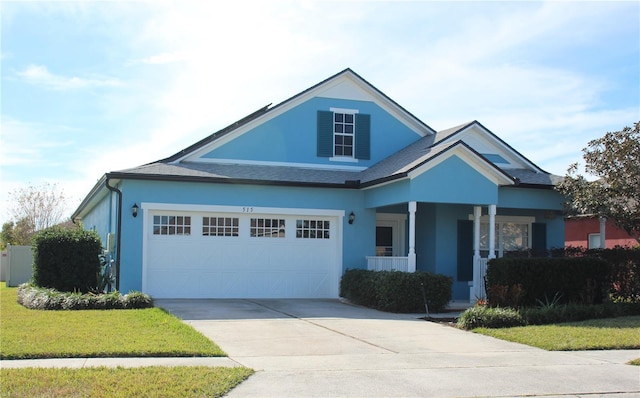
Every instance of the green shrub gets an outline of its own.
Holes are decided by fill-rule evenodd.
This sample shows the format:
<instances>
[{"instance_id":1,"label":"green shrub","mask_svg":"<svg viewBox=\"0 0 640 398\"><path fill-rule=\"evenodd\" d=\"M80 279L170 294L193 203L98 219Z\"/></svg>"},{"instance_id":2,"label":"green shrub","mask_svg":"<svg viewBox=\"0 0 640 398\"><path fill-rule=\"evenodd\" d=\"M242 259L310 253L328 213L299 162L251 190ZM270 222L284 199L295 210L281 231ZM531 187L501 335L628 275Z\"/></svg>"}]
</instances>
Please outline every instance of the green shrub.
<instances>
[{"instance_id":1,"label":"green shrub","mask_svg":"<svg viewBox=\"0 0 640 398\"><path fill-rule=\"evenodd\" d=\"M470 308L463 312L458 319L457 326L464 329L469 330L480 327L493 328L501 328L518 326L522 326L526 325L526 321L516 309L510 308L490 307L478 305Z\"/></svg>"},{"instance_id":2,"label":"green shrub","mask_svg":"<svg viewBox=\"0 0 640 398\"><path fill-rule=\"evenodd\" d=\"M519 309L481 306L475 306L462 313L458 320L458 326L465 329L472 329L480 327L491 328L496 328L529 325L542 325L581 321L592 319L613 318L623 316L640 315L640 304L632 303L610 303L591 305L570 303L561 305L544 305L536 307L528 307Z\"/></svg>"},{"instance_id":3,"label":"green shrub","mask_svg":"<svg viewBox=\"0 0 640 398\"><path fill-rule=\"evenodd\" d=\"M96 276L100 270L100 262L99 257L102 245L96 232L79 229L65 229L54 227L38 232L34 238L34 256L33 279L35 284L40 287L51 288L64 292L71 292L78 291L84 293L96 288Z\"/></svg>"},{"instance_id":4,"label":"green shrub","mask_svg":"<svg viewBox=\"0 0 640 398\"><path fill-rule=\"evenodd\" d=\"M94 309L98 310L115 309L127 309L148 308L153 307L153 301L149 296L140 292L133 292L123 295L116 291L110 293L102 294L70 292L62 292L49 288L43 288L28 284L21 284L17 290L17 302L27 308L41 310L89 310Z\"/></svg>"},{"instance_id":5,"label":"green shrub","mask_svg":"<svg viewBox=\"0 0 640 398\"><path fill-rule=\"evenodd\" d=\"M409 273L394 271L389 272L385 271L380 272L364 270L347 270L341 280L340 287L340 295L357 304L390 312L425 312L424 300L425 296L430 311L435 312L440 311L451 301L451 287L454 280L448 276L424 272Z\"/></svg>"},{"instance_id":6,"label":"green shrub","mask_svg":"<svg viewBox=\"0 0 640 398\"><path fill-rule=\"evenodd\" d=\"M519 311L526 320L528 324L542 325L547 324L579 321L591 319L612 318L623 316L640 315L640 304L628 303L607 303L595 305L587 305L571 303L565 305L524 308Z\"/></svg>"},{"instance_id":7,"label":"green shrub","mask_svg":"<svg viewBox=\"0 0 640 398\"><path fill-rule=\"evenodd\" d=\"M495 286L504 286L511 287L521 285L522 295L519 299L519 306L535 306L539 301L552 297L560 297L560 303L574 303L593 304L602 303L608 284L608 264L602 259L587 257L567 257L563 258L501 258L489 260L486 276L487 293L491 293ZM489 305L497 305L488 297Z\"/></svg>"},{"instance_id":8,"label":"green shrub","mask_svg":"<svg viewBox=\"0 0 640 398\"><path fill-rule=\"evenodd\" d=\"M535 253L531 250L515 251L505 253L505 257L512 257L523 258L539 256L540 257L561 257L582 258L586 257L602 259L609 264L607 286L604 287L604 293L612 301L617 302L640 303L640 246L632 247L634 248L617 246L613 248L605 249L587 249L583 247L574 247L570 246L568 247Z\"/></svg>"}]
</instances>

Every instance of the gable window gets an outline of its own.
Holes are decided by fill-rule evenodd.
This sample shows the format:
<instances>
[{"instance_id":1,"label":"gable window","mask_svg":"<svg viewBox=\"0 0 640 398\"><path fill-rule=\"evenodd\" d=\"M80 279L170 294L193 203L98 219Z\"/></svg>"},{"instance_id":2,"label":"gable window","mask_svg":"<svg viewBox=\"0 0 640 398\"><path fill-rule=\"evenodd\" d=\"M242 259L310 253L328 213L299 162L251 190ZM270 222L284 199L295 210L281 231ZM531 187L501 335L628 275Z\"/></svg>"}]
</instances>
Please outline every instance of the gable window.
<instances>
[{"instance_id":1,"label":"gable window","mask_svg":"<svg viewBox=\"0 0 640 398\"><path fill-rule=\"evenodd\" d=\"M359 159L370 160L370 115L362 114L357 110L351 109L332 108L328 111L318 111L317 130L317 156L329 158L334 161L356 161Z\"/></svg>"},{"instance_id":2,"label":"gable window","mask_svg":"<svg viewBox=\"0 0 640 398\"><path fill-rule=\"evenodd\" d=\"M153 216L153 235L191 235L191 216Z\"/></svg>"},{"instance_id":3,"label":"gable window","mask_svg":"<svg viewBox=\"0 0 640 398\"><path fill-rule=\"evenodd\" d=\"M334 116L334 156L338 156L353 157L354 149L353 151L355 126L355 118L354 114L346 113L339 113L337 112L333 114Z\"/></svg>"}]
</instances>

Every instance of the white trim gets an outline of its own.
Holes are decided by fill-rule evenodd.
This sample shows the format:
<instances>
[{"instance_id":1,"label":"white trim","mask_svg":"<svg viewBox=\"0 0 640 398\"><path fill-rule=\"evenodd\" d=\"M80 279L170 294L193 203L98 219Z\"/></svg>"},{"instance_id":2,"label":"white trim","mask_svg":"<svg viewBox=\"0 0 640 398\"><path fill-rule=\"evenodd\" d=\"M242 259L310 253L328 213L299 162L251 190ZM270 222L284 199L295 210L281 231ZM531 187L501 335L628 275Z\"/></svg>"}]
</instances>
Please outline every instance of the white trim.
<instances>
[{"instance_id":1,"label":"white trim","mask_svg":"<svg viewBox=\"0 0 640 398\"><path fill-rule=\"evenodd\" d=\"M148 290L147 282L148 276L148 262L147 258L148 242L148 238L150 234L149 210L144 208L144 204L141 204L142 218L143 227L142 228L142 251L141 255L142 259L142 280L141 284L142 292L147 292Z\"/></svg>"},{"instance_id":2,"label":"white trim","mask_svg":"<svg viewBox=\"0 0 640 398\"><path fill-rule=\"evenodd\" d=\"M329 158L330 161L341 162L354 163L356 163L360 160L358 159L353 157L345 156L334 156ZM362 169L367 169L364 167L362 167Z\"/></svg>"},{"instance_id":3,"label":"white trim","mask_svg":"<svg viewBox=\"0 0 640 398\"><path fill-rule=\"evenodd\" d=\"M358 114L359 112L359 110L355 109L337 108L331 107L329 109L330 111L335 113L352 114Z\"/></svg>"},{"instance_id":4,"label":"white trim","mask_svg":"<svg viewBox=\"0 0 640 398\"><path fill-rule=\"evenodd\" d=\"M288 208L260 207L247 205L241 206L202 205L192 204L158 203L142 202L140 207L144 210L169 211L202 212L231 213L229 214L268 214L291 215L326 216L331 217L344 217L345 210L318 209L296 208Z\"/></svg>"},{"instance_id":5,"label":"white trim","mask_svg":"<svg viewBox=\"0 0 640 398\"><path fill-rule=\"evenodd\" d=\"M254 165L265 166L288 167L293 167L315 169L320 170L324 169L329 170L360 171L364 170L368 167L356 166L324 164L302 163L279 162L269 161L260 161L248 160L230 159L208 158L200 158L197 163L207 163L233 165ZM178 163L176 161L172 164ZM354 160L358 162L358 159Z\"/></svg>"},{"instance_id":6,"label":"white trim","mask_svg":"<svg viewBox=\"0 0 640 398\"><path fill-rule=\"evenodd\" d=\"M487 130L481 127L478 123L474 122L460 131L440 141L439 144L460 140L465 141L464 136L466 134L470 134L470 131L474 129L481 132L483 137L491 144L503 151L509 157L525 166L527 166L532 169L538 174L544 171L523 156L518 154L515 150L509 147L498 139ZM504 168L516 168L514 167L503 167ZM511 159L507 159L511 163Z\"/></svg>"}]
</instances>

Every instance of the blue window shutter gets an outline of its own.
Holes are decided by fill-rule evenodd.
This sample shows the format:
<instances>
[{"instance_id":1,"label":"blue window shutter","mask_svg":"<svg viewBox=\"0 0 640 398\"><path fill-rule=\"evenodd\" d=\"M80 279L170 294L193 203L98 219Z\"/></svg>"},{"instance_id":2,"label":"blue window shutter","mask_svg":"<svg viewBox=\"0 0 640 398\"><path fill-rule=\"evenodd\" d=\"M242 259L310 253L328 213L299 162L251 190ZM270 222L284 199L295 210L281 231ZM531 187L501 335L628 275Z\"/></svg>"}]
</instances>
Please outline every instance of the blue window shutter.
<instances>
[{"instance_id":1,"label":"blue window shutter","mask_svg":"<svg viewBox=\"0 0 640 398\"><path fill-rule=\"evenodd\" d=\"M532 249L535 251L544 251L547 249L546 244L547 236L546 223L532 223Z\"/></svg>"},{"instance_id":2,"label":"blue window shutter","mask_svg":"<svg viewBox=\"0 0 640 398\"><path fill-rule=\"evenodd\" d=\"M333 112L327 111L318 111L317 116L317 157L333 157Z\"/></svg>"},{"instance_id":3,"label":"blue window shutter","mask_svg":"<svg viewBox=\"0 0 640 398\"><path fill-rule=\"evenodd\" d=\"M473 257L474 253L473 244L473 221L469 220L458 220L457 231L457 281L469 281L473 280Z\"/></svg>"},{"instance_id":4,"label":"blue window shutter","mask_svg":"<svg viewBox=\"0 0 640 398\"><path fill-rule=\"evenodd\" d=\"M355 150L355 157L359 159L370 160L370 115L364 114L356 114Z\"/></svg>"}]
</instances>

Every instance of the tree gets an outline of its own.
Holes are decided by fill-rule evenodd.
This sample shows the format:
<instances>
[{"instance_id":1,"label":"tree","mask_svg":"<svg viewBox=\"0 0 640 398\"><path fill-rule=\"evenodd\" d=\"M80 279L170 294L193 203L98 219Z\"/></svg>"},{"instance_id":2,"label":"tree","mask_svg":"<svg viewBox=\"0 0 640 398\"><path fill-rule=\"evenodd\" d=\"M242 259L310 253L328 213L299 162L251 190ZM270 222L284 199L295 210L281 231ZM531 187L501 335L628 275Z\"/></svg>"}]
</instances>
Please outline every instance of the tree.
<instances>
[{"instance_id":1,"label":"tree","mask_svg":"<svg viewBox=\"0 0 640 398\"><path fill-rule=\"evenodd\" d=\"M558 185L558 189L566 198L565 206L567 214L574 215L579 214L605 217L612 220L620 227L640 242L640 121L635 124L634 128L626 127L619 131L606 133L604 137L590 141L587 147L583 149L583 158L585 162L585 172L598 178L593 181L589 181L583 176L578 174L578 163L573 163L569 168L562 182Z\"/></svg>"},{"instance_id":2,"label":"tree","mask_svg":"<svg viewBox=\"0 0 640 398\"><path fill-rule=\"evenodd\" d=\"M66 209L66 198L63 191L58 188L57 184L46 184L39 186L30 186L26 188L21 188L9 194L12 200L12 205L10 212L13 218L17 222L16 226L22 222L31 228L32 233L52 226L62 221L63 215Z\"/></svg>"},{"instance_id":3,"label":"tree","mask_svg":"<svg viewBox=\"0 0 640 398\"><path fill-rule=\"evenodd\" d=\"M15 223L12 221L6 222L2 225L2 229L0 233L0 249L5 250L8 244L15 245L23 245L27 246L30 245L35 231L34 227L30 225L27 219L22 219Z\"/></svg>"}]
</instances>

